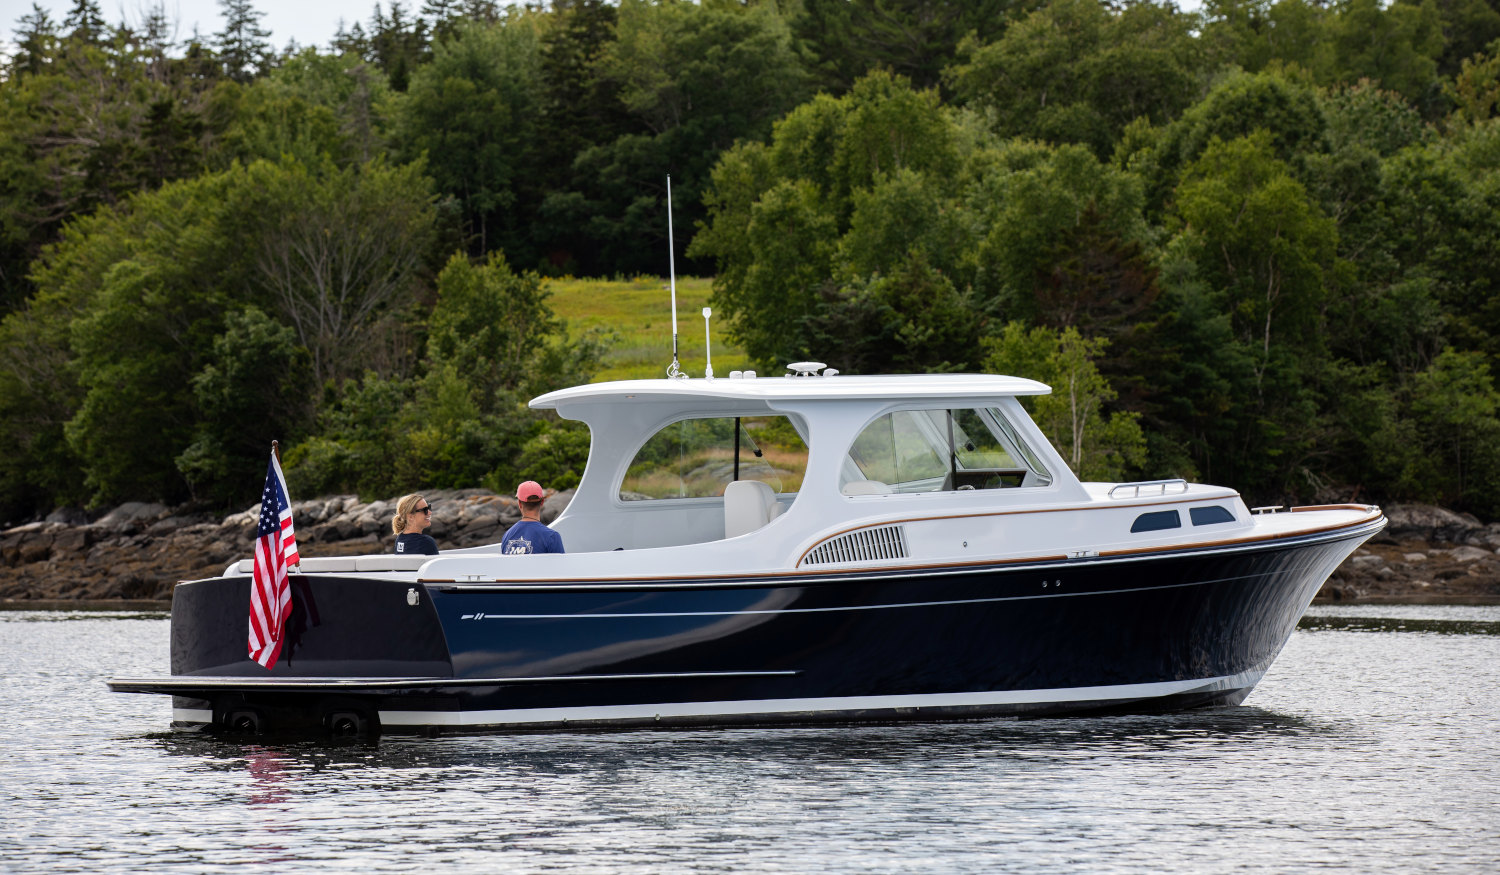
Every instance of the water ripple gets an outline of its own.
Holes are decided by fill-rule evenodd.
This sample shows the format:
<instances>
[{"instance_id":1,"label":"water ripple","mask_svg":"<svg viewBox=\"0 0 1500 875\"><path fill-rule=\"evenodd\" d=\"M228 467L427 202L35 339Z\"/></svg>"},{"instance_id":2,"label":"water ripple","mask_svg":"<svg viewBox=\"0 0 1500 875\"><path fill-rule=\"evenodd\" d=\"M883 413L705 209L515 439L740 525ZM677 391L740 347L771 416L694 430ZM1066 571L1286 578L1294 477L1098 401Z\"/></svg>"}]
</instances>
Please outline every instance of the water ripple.
<instances>
[{"instance_id":1,"label":"water ripple","mask_svg":"<svg viewBox=\"0 0 1500 875\"><path fill-rule=\"evenodd\" d=\"M0 856L7 871L232 871L250 865L385 872L437 867L454 871L599 872L898 872L1415 871L1492 871L1500 836L1500 733L1500 656L1491 631L1432 629L1420 623L1489 623L1492 617L1405 615L1380 617L1323 614L1297 633L1247 705L1155 717L983 721L927 725L574 733L346 742L232 740L170 733L165 698L108 694L101 681L110 674L159 674L166 660L167 622L159 615L0 614L4 761L0 765Z\"/></svg>"}]
</instances>

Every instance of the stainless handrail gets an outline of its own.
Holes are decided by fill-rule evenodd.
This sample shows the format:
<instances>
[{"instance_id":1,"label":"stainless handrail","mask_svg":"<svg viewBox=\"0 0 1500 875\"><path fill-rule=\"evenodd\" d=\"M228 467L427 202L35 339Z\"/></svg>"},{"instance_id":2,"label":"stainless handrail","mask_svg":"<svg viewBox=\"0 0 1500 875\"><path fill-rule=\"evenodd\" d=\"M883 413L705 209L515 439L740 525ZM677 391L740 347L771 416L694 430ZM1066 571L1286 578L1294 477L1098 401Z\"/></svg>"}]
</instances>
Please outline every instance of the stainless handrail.
<instances>
[{"instance_id":1,"label":"stainless handrail","mask_svg":"<svg viewBox=\"0 0 1500 875\"><path fill-rule=\"evenodd\" d=\"M1181 478L1172 478L1172 479L1130 482L1118 484L1111 488L1108 494L1108 498L1136 497L1140 496L1142 488L1158 488L1162 495L1168 494L1168 487L1173 486L1181 487L1176 491L1184 492L1188 491L1188 485L1186 480ZM1119 491L1132 488L1133 492L1129 495L1115 495Z\"/></svg>"}]
</instances>

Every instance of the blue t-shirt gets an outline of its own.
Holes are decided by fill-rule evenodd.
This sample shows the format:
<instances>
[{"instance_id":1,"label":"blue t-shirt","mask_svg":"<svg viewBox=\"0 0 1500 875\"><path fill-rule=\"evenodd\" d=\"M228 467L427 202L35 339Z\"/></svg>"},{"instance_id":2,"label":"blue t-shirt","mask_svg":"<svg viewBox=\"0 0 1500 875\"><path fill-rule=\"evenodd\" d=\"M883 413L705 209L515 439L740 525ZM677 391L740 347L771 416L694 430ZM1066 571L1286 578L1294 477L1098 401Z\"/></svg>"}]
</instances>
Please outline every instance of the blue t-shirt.
<instances>
[{"instance_id":1,"label":"blue t-shirt","mask_svg":"<svg viewBox=\"0 0 1500 875\"><path fill-rule=\"evenodd\" d=\"M431 536L420 533L406 533L398 535L394 549L396 554L407 555L435 555L439 553L436 542Z\"/></svg>"},{"instance_id":2,"label":"blue t-shirt","mask_svg":"<svg viewBox=\"0 0 1500 875\"><path fill-rule=\"evenodd\" d=\"M511 555L541 553L565 553L561 536L543 524L532 520L522 520L514 525L507 531L502 540L502 554Z\"/></svg>"}]
</instances>

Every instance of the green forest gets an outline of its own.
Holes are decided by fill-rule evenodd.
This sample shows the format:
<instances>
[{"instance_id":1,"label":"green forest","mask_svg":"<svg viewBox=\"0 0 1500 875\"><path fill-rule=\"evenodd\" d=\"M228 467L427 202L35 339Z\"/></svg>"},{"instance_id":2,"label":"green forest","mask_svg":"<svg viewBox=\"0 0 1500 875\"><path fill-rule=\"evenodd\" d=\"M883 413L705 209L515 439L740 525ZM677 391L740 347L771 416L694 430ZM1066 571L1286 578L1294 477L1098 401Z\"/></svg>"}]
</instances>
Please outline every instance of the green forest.
<instances>
[{"instance_id":1,"label":"green forest","mask_svg":"<svg viewBox=\"0 0 1500 875\"><path fill-rule=\"evenodd\" d=\"M666 179L672 177L677 271L710 278L717 329L768 374L797 359L823 360L847 373L987 371L1033 377L1055 386L1032 410L1084 478L1182 477L1233 486L1253 504L1347 500L1434 502L1494 520L1500 510L1500 132L1500 1L1476 0L1210 0L1193 12L1165 3L1082 0L564 0L513 8L482 0L387 3L322 47L274 46L251 0L220 0L223 30L178 40L163 5L111 22L95 0L75 0L61 21L36 5L13 24L0 82L0 523L137 499L241 509L259 494L271 439L280 440L293 495L486 486L507 493L520 474L560 488L575 483L588 449L585 429L525 407L534 394L593 378L616 336L605 327L573 332L549 295L549 278L664 276L668 261Z\"/></svg>"}]
</instances>

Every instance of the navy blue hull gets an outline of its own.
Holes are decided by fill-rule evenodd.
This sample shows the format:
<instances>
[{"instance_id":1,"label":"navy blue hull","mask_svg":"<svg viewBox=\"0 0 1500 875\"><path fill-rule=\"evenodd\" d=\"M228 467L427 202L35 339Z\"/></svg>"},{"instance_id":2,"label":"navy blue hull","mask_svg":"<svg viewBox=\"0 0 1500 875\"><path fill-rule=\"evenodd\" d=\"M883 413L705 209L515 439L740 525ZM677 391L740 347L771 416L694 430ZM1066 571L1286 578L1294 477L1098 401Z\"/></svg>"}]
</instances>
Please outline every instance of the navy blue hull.
<instances>
[{"instance_id":1,"label":"navy blue hull","mask_svg":"<svg viewBox=\"0 0 1500 875\"><path fill-rule=\"evenodd\" d=\"M249 709L271 725L326 724L329 713L355 713L386 731L539 727L585 723L710 723L963 717L984 715L1156 710L1240 701L1274 659L1321 583L1372 529L1269 543L1131 558L763 579L504 585L417 584L318 576L297 578L291 636L276 671L268 673L245 656L247 580L235 577L180 585L173 600L172 685L115 686L130 691L174 693L180 709L224 721Z\"/></svg>"}]
</instances>

